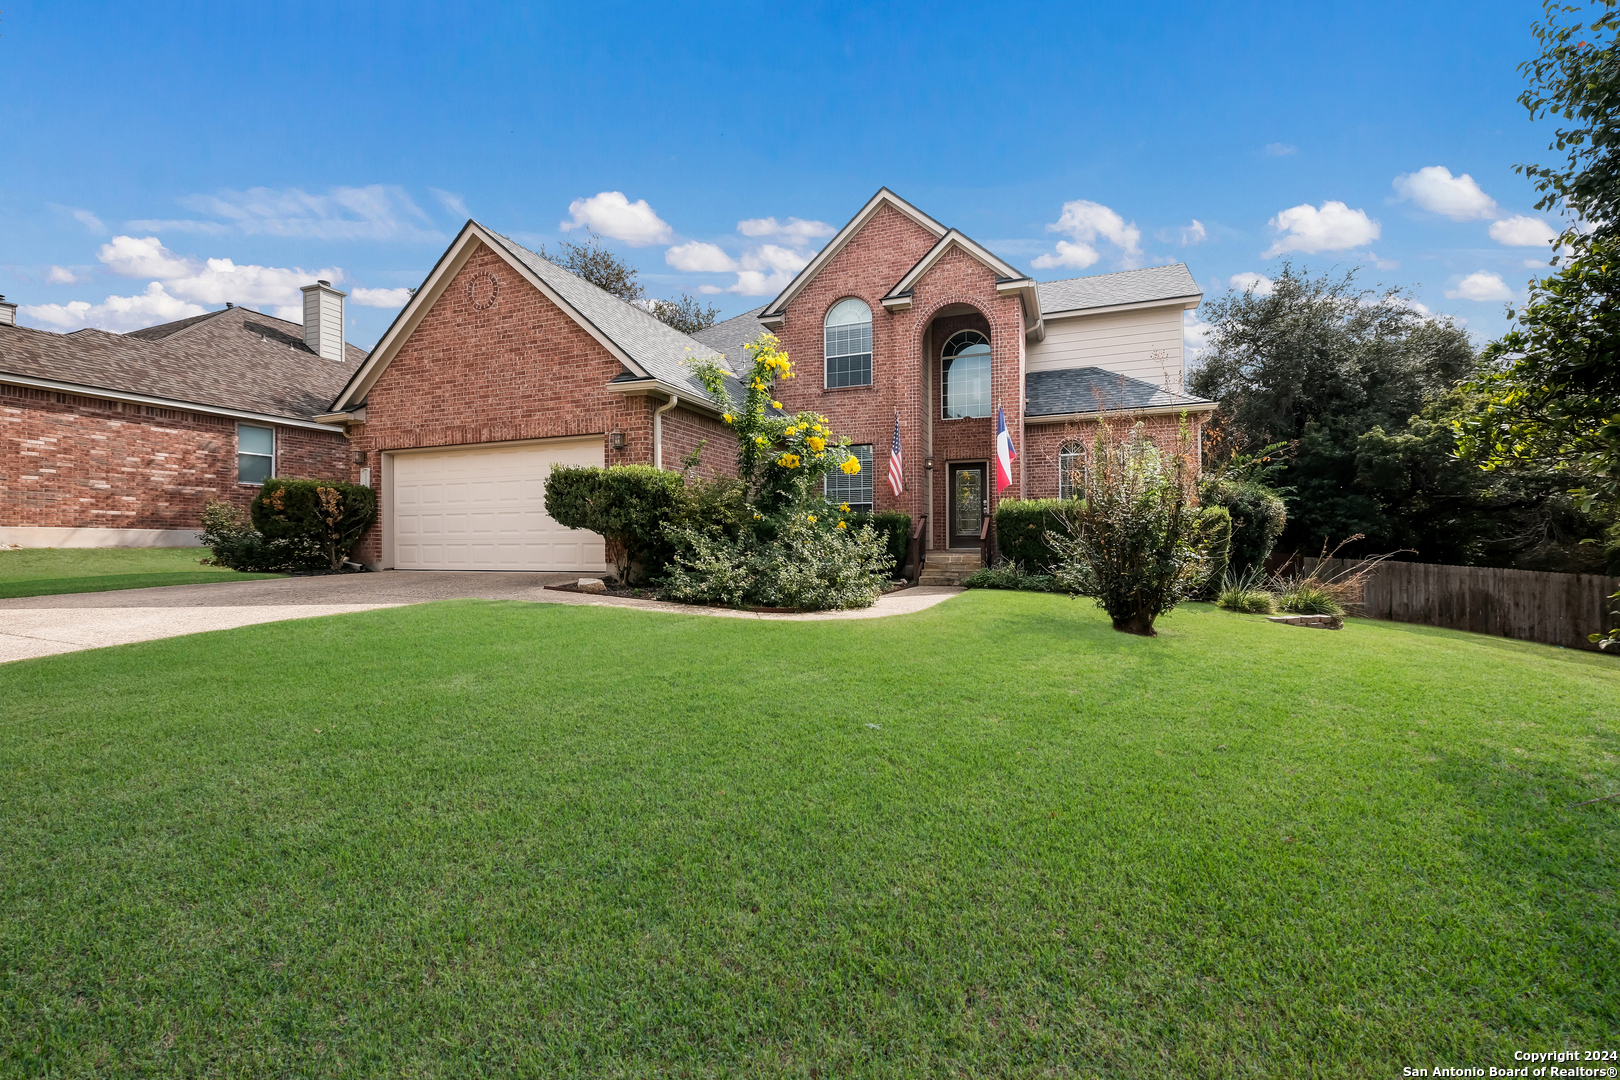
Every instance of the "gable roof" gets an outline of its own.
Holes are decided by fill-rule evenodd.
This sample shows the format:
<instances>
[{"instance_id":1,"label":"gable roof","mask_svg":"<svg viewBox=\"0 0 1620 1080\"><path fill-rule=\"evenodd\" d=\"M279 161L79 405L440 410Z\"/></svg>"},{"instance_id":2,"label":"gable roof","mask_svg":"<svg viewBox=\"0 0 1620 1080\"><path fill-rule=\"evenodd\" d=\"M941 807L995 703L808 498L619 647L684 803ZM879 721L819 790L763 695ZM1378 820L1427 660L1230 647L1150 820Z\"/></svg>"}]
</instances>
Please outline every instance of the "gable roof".
<instances>
[{"instance_id":1,"label":"gable roof","mask_svg":"<svg viewBox=\"0 0 1620 1080\"><path fill-rule=\"evenodd\" d=\"M825 264L843 248L882 207L887 206L901 213L937 238L945 236L948 230L938 222L883 186L860 210L811 260L773 301L767 305L758 318L768 326L779 326L785 307L816 275Z\"/></svg>"},{"instance_id":2,"label":"gable roof","mask_svg":"<svg viewBox=\"0 0 1620 1080\"><path fill-rule=\"evenodd\" d=\"M363 361L366 352L346 343L344 362L335 362L318 356L303 343L303 326L237 306L121 335L93 328L62 334L11 325L0 326L0 381L7 377L172 402L179 404L308 422L325 411L325 406Z\"/></svg>"},{"instance_id":3,"label":"gable roof","mask_svg":"<svg viewBox=\"0 0 1620 1080\"><path fill-rule=\"evenodd\" d=\"M1079 368L1028 372L1025 377L1025 418L1030 421L1065 416L1091 415L1103 412L1132 412L1207 411L1216 407L1216 403L1098 367Z\"/></svg>"},{"instance_id":4,"label":"gable roof","mask_svg":"<svg viewBox=\"0 0 1620 1080\"><path fill-rule=\"evenodd\" d=\"M365 363L331 403L333 413L357 406L480 243L490 248L591 335L625 366L631 378L621 375L610 381L617 384L640 381L656 384L695 402L708 403L708 394L685 361L706 357L721 361L720 354L657 319L648 310L620 299L474 220L469 220L380 340Z\"/></svg>"},{"instance_id":5,"label":"gable roof","mask_svg":"<svg viewBox=\"0 0 1620 1080\"><path fill-rule=\"evenodd\" d=\"M1165 265L1044 283L1037 285L1041 307L1047 319L1092 309L1180 299L1191 300L1201 299L1202 293L1185 263Z\"/></svg>"},{"instance_id":6,"label":"gable roof","mask_svg":"<svg viewBox=\"0 0 1620 1080\"><path fill-rule=\"evenodd\" d=\"M710 349L723 355L727 361L727 366L735 375L745 370L750 363L743 346L756 340L767 328L759 319L759 315L765 310L764 306L715 324L691 336Z\"/></svg>"},{"instance_id":7,"label":"gable roof","mask_svg":"<svg viewBox=\"0 0 1620 1080\"><path fill-rule=\"evenodd\" d=\"M955 228L950 228L938 241L889 291L883 298L884 307L890 306L890 301L910 294L915 284L953 247L959 247L994 271L1000 284L1030 280L1027 276Z\"/></svg>"}]
</instances>

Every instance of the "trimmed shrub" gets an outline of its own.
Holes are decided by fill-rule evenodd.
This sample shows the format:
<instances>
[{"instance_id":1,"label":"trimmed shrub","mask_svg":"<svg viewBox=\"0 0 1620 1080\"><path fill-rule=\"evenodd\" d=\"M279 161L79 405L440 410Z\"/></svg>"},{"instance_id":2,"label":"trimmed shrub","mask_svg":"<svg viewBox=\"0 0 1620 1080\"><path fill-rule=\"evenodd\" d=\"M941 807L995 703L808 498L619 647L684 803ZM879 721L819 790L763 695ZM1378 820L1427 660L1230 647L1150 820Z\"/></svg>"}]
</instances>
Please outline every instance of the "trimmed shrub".
<instances>
[{"instance_id":1,"label":"trimmed shrub","mask_svg":"<svg viewBox=\"0 0 1620 1080\"><path fill-rule=\"evenodd\" d=\"M376 493L370 487L338 481L272 478L265 480L251 506L252 525L267 541L314 545L320 552L326 569L337 572L365 530L377 519Z\"/></svg>"},{"instance_id":2,"label":"trimmed shrub","mask_svg":"<svg viewBox=\"0 0 1620 1080\"><path fill-rule=\"evenodd\" d=\"M1047 572L1058 560L1058 554L1049 537L1049 533L1067 537L1070 519L1081 507L1081 500L1038 499L1024 500L1006 499L998 504L994 517L998 551L1008 561L1037 574Z\"/></svg>"},{"instance_id":3,"label":"trimmed shrub","mask_svg":"<svg viewBox=\"0 0 1620 1080\"><path fill-rule=\"evenodd\" d=\"M1263 568L1287 522L1286 504L1275 491L1258 482L1216 478L1206 482L1199 493L1204 506L1223 506L1229 511L1232 525L1229 564L1235 573L1243 575Z\"/></svg>"},{"instance_id":4,"label":"trimmed shrub","mask_svg":"<svg viewBox=\"0 0 1620 1080\"><path fill-rule=\"evenodd\" d=\"M1007 561L992 567L979 570L967 576L962 582L964 587L1023 591L1052 592L1062 591L1054 575L1025 573L1017 563Z\"/></svg>"},{"instance_id":5,"label":"trimmed shrub","mask_svg":"<svg viewBox=\"0 0 1620 1080\"><path fill-rule=\"evenodd\" d=\"M746 528L735 537L689 525L672 525L669 531L676 550L664 579L662 594L665 598L690 603L775 606L804 610L828 610L870 606L877 599L893 566L884 537L870 526L838 529L818 514L816 523L797 515L782 522L771 540L763 540Z\"/></svg>"},{"instance_id":6,"label":"trimmed shrub","mask_svg":"<svg viewBox=\"0 0 1620 1080\"><path fill-rule=\"evenodd\" d=\"M1230 513L1225 507L1216 505L1203 507L1200 525L1201 538L1209 563L1209 572L1199 590L1199 595L1204 598L1212 598L1219 592L1230 562L1230 553L1232 534L1232 522Z\"/></svg>"},{"instance_id":7,"label":"trimmed shrub","mask_svg":"<svg viewBox=\"0 0 1620 1080\"><path fill-rule=\"evenodd\" d=\"M630 583L632 573L639 569L642 580L660 574L674 551L664 528L667 522L678 517L687 495L685 481L679 473L667 472L648 465L620 465L603 468L554 465L545 487L547 513L562 526L595 532L604 537L607 561L614 565L620 581Z\"/></svg>"},{"instance_id":8,"label":"trimmed shrub","mask_svg":"<svg viewBox=\"0 0 1620 1080\"><path fill-rule=\"evenodd\" d=\"M885 538L886 550L893 561L895 572L900 572L904 567L909 548L912 520L909 514L898 511L858 512L847 516L849 527L857 529L870 525L880 536Z\"/></svg>"},{"instance_id":9,"label":"trimmed shrub","mask_svg":"<svg viewBox=\"0 0 1620 1080\"><path fill-rule=\"evenodd\" d=\"M202 529L197 538L212 551L212 564L243 572L303 572L327 568L328 560L317 543L308 538L268 540L253 526L246 514L231 503L220 500L208 500L201 516Z\"/></svg>"}]
</instances>

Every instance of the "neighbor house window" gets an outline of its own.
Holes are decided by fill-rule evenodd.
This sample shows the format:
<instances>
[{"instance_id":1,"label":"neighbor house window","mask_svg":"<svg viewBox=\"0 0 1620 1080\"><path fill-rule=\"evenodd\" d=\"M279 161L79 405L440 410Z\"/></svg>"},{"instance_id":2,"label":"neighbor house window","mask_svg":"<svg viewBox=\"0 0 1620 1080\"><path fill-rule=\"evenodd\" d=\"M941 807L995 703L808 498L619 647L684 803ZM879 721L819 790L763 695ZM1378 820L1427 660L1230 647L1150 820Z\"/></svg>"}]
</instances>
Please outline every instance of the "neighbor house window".
<instances>
[{"instance_id":1,"label":"neighbor house window","mask_svg":"<svg viewBox=\"0 0 1620 1080\"><path fill-rule=\"evenodd\" d=\"M845 298L829 309L825 322L825 385L829 388L868 385L872 384L872 321L870 309L858 298Z\"/></svg>"},{"instance_id":2,"label":"neighbor house window","mask_svg":"<svg viewBox=\"0 0 1620 1080\"><path fill-rule=\"evenodd\" d=\"M977 331L958 332L947 341L942 354L942 393L944 418L989 417L991 410L991 351L988 339Z\"/></svg>"},{"instance_id":3,"label":"neighbor house window","mask_svg":"<svg viewBox=\"0 0 1620 1080\"><path fill-rule=\"evenodd\" d=\"M273 428L241 424L238 428L238 483L260 485L274 475L275 434Z\"/></svg>"},{"instance_id":4,"label":"neighbor house window","mask_svg":"<svg viewBox=\"0 0 1620 1080\"><path fill-rule=\"evenodd\" d=\"M852 511L860 512L873 510L873 476L872 472L873 448L869 443L848 447L861 463L860 473L850 476L837 469L826 477L824 491L827 499L834 504L848 504Z\"/></svg>"},{"instance_id":5,"label":"neighbor house window","mask_svg":"<svg viewBox=\"0 0 1620 1080\"><path fill-rule=\"evenodd\" d=\"M1084 485L1085 456L1083 447L1078 443L1071 442L1062 447L1059 454L1059 477L1058 490L1060 499L1076 498Z\"/></svg>"}]
</instances>

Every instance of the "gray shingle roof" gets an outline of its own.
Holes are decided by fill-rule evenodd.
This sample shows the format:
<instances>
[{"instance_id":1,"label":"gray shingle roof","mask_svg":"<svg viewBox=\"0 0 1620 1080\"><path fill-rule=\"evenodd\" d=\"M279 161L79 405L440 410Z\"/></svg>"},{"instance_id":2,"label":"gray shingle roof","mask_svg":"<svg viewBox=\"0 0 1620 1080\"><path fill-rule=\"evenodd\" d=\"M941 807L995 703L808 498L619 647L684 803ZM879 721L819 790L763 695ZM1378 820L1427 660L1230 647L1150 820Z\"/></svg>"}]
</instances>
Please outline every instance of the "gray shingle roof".
<instances>
[{"instance_id":1,"label":"gray shingle roof","mask_svg":"<svg viewBox=\"0 0 1620 1080\"><path fill-rule=\"evenodd\" d=\"M1025 378L1026 407L1025 416L1032 421L1040 417L1090 413L1201 406L1213 404L1205 399L1167 390L1148 382L1096 367L1029 372Z\"/></svg>"},{"instance_id":2,"label":"gray shingle roof","mask_svg":"<svg viewBox=\"0 0 1620 1080\"><path fill-rule=\"evenodd\" d=\"M706 399L707 393L684 361L707 356L719 360L721 355L703 343L672 328L641 307L627 302L569 272L519 244L486 228L508 251L548 285L580 314L617 345L637 364L660 381Z\"/></svg>"},{"instance_id":3,"label":"gray shingle roof","mask_svg":"<svg viewBox=\"0 0 1620 1080\"><path fill-rule=\"evenodd\" d=\"M718 323L693 335L701 343L726 357L728 367L735 373L745 370L751 363L743 346L754 341L767 329L756 317L765 310L763 306Z\"/></svg>"},{"instance_id":4,"label":"gray shingle roof","mask_svg":"<svg viewBox=\"0 0 1620 1080\"><path fill-rule=\"evenodd\" d=\"M307 420L321 414L366 356L365 351L347 344L345 361L339 363L321 358L303 344L301 326L238 306L122 335L92 328L61 334L14 326L0 326L0 379L9 374L233 410Z\"/></svg>"},{"instance_id":5,"label":"gray shingle roof","mask_svg":"<svg viewBox=\"0 0 1620 1080\"><path fill-rule=\"evenodd\" d=\"M1064 312L1201 295L1201 291L1185 264L1175 264L1041 283L1037 287L1041 309L1047 317Z\"/></svg>"}]
</instances>

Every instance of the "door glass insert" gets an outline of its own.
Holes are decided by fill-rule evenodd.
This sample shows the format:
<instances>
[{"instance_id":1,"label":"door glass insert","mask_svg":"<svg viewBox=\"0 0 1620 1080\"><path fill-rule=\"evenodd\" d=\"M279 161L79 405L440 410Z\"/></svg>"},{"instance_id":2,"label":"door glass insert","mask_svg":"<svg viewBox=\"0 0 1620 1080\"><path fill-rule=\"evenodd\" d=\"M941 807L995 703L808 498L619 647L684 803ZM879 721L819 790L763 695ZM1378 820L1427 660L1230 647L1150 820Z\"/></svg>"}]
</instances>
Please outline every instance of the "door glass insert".
<instances>
[{"instance_id":1,"label":"door glass insert","mask_svg":"<svg viewBox=\"0 0 1620 1080\"><path fill-rule=\"evenodd\" d=\"M985 468L982 464L969 466L953 466L951 470L951 512L953 542L962 541L977 541L984 518Z\"/></svg>"}]
</instances>

